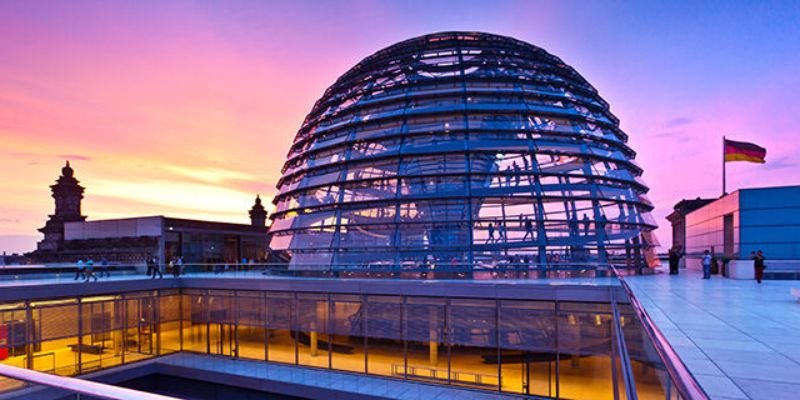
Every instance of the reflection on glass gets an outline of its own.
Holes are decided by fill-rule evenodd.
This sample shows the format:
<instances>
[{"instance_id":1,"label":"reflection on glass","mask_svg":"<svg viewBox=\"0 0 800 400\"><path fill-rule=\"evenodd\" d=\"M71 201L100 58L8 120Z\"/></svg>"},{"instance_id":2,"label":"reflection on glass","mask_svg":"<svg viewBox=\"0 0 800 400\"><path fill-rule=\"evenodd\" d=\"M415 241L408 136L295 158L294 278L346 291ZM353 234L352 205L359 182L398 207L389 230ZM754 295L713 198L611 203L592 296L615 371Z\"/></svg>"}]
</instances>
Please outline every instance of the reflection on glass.
<instances>
[{"instance_id":1,"label":"reflection on glass","mask_svg":"<svg viewBox=\"0 0 800 400\"><path fill-rule=\"evenodd\" d=\"M406 307L406 316L407 358L406 375L408 379L422 380L443 383L449 383L449 365L447 345L445 340L446 330L445 310L446 300L441 298L416 298L408 297Z\"/></svg>"},{"instance_id":2,"label":"reflection on glass","mask_svg":"<svg viewBox=\"0 0 800 400\"><path fill-rule=\"evenodd\" d=\"M624 392L619 356L613 356L615 333L610 305L605 303L537 301L403 296L186 289L127 293L112 296L57 300L18 305L0 306L7 330L7 355L0 362L62 375L78 375L174 352L185 351L307 366L488 390L543 397L581 399L610 399L614 397L612 362L616 362L618 393ZM663 364L629 305L619 304L621 325L639 398L660 399L675 395Z\"/></svg>"},{"instance_id":3,"label":"reflection on glass","mask_svg":"<svg viewBox=\"0 0 800 400\"><path fill-rule=\"evenodd\" d=\"M238 357L256 360L266 360L266 354L267 337L266 322L266 311L264 294L260 292L241 291L237 293L237 301L238 323L236 335L238 344Z\"/></svg>"},{"instance_id":4,"label":"reflection on glass","mask_svg":"<svg viewBox=\"0 0 800 400\"><path fill-rule=\"evenodd\" d=\"M367 351L368 362L367 367L367 373L388 376L403 376L402 372L404 367L404 345L402 331L403 298L399 296L367 296L365 303L367 319L366 323Z\"/></svg>"},{"instance_id":5,"label":"reflection on glass","mask_svg":"<svg viewBox=\"0 0 800 400\"><path fill-rule=\"evenodd\" d=\"M609 304L560 302L558 312L558 393L560 397L580 399L613 399L613 389L611 356L612 320Z\"/></svg>"},{"instance_id":6,"label":"reflection on glass","mask_svg":"<svg viewBox=\"0 0 800 400\"><path fill-rule=\"evenodd\" d=\"M182 316L183 324L182 335L183 351L207 352L207 339L208 330L207 317L205 309L205 297L203 294L190 291L184 291L182 298Z\"/></svg>"},{"instance_id":7,"label":"reflection on glass","mask_svg":"<svg viewBox=\"0 0 800 400\"><path fill-rule=\"evenodd\" d=\"M331 295L332 306L330 312L331 342L334 346L331 355L331 365L333 369L365 373L365 359L364 312L360 296L354 295Z\"/></svg>"},{"instance_id":8,"label":"reflection on glass","mask_svg":"<svg viewBox=\"0 0 800 400\"><path fill-rule=\"evenodd\" d=\"M671 383L663 362L658 356L652 343L648 338L630 304L618 304L621 325L630 361L638 399L654 400L667 398L666 394Z\"/></svg>"},{"instance_id":9,"label":"reflection on glass","mask_svg":"<svg viewBox=\"0 0 800 400\"><path fill-rule=\"evenodd\" d=\"M267 346L268 355L267 359L271 361L294 364L297 362L296 353L296 345L295 338L292 332L293 297L291 293L267 293L267 306L268 348Z\"/></svg>"},{"instance_id":10,"label":"reflection on glass","mask_svg":"<svg viewBox=\"0 0 800 400\"><path fill-rule=\"evenodd\" d=\"M555 304L551 302L517 301L500 301L499 322L502 373L502 391L551 397L555 397L557 353L555 345L556 339L556 327Z\"/></svg>"},{"instance_id":11,"label":"reflection on glass","mask_svg":"<svg viewBox=\"0 0 800 400\"><path fill-rule=\"evenodd\" d=\"M326 295L318 294L298 294L296 300L296 314L294 328L297 344L297 350L298 364L324 368L329 368L329 350L332 346L327 327L329 307Z\"/></svg>"}]
</instances>

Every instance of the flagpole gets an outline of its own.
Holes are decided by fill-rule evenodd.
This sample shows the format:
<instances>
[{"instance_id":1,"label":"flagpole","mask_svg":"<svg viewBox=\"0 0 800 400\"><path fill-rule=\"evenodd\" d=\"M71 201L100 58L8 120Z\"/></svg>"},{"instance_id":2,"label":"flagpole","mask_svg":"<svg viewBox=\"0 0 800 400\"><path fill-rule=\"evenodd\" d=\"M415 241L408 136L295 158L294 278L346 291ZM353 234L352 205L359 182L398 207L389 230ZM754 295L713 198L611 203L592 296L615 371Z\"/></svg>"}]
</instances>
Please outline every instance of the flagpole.
<instances>
[{"instance_id":1,"label":"flagpole","mask_svg":"<svg viewBox=\"0 0 800 400\"><path fill-rule=\"evenodd\" d=\"M722 194L724 197L727 193L726 192L726 172L725 151L725 136L723 136L722 157Z\"/></svg>"}]
</instances>

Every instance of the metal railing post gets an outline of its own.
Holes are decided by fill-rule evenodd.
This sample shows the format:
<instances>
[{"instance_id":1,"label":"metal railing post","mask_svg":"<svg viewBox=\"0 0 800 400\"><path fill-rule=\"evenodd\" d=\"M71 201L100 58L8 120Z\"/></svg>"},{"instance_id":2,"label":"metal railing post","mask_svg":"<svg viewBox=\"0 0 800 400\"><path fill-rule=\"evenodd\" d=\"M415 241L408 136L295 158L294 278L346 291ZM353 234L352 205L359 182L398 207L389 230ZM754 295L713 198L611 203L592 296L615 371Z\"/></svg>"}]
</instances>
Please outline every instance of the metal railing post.
<instances>
[{"instance_id":1,"label":"metal railing post","mask_svg":"<svg viewBox=\"0 0 800 400\"><path fill-rule=\"evenodd\" d=\"M626 400L637 400L637 395L635 381L632 373L632 369L623 331L619 322L620 318L615 298L612 296L611 304L612 306L613 318L614 320L612 325L615 332L618 355L620 362L626 394Z\"/></svg>"}]
</instances>

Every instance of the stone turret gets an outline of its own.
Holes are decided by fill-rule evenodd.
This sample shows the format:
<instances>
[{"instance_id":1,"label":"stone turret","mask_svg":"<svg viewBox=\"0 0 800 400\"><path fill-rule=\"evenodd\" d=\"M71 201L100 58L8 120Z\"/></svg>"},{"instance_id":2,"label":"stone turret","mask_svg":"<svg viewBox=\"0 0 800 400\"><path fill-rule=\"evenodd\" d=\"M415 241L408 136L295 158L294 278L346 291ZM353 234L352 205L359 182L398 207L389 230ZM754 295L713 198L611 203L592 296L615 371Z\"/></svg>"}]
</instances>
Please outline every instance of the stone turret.
<instances>
[{"instance_id":1,"label":"stone turret","mask_svg":"<svg viewBox=\"0 0 800 400\"><path fill-rule=\"evenodd\" d=\"M63 246L64 238L64 222L84 221L86 216L81 215L81 202L85 188L79 185L79 181L74 176L74 171L67 160L65 167L63 167L61 176L57 179L56 184L50 186L55 203L55 212L49 218L45 226L38 230L44 234L44 239L37 243L37 251L43 252L60 250Z\"/></svg>"},{"instance_id":2,"label":"stone turret","mask_svg":"<svg viewBox=\"0 0 800 400\"><path fill-rule=\"evenodd\" d=\"M266 227L267 212L266 212L259 195L256 196L255 203L249 212L250 217L252 226L261 227Z\"/></svg>"}]
</instances>

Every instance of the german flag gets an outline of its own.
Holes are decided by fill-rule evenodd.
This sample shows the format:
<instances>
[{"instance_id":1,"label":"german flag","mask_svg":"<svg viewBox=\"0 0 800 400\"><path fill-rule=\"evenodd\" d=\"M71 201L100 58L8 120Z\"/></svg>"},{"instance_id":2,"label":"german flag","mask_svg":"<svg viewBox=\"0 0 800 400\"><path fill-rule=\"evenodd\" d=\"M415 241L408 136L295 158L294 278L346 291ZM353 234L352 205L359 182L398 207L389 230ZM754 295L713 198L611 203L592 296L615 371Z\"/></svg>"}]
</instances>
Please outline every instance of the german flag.
<instances>
[{"instance_id":1,"label":"german flag","mask_svg":"<svg viewBox=\"0 0 800 400\"><path fill-rule=\"evenodd\" d=\"M745 142L741 142L725 139L724 142L724 162L741 161L760 163L765 163L766 149L754 144Z\"/></svg>"}]
</instances>

